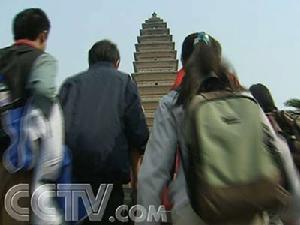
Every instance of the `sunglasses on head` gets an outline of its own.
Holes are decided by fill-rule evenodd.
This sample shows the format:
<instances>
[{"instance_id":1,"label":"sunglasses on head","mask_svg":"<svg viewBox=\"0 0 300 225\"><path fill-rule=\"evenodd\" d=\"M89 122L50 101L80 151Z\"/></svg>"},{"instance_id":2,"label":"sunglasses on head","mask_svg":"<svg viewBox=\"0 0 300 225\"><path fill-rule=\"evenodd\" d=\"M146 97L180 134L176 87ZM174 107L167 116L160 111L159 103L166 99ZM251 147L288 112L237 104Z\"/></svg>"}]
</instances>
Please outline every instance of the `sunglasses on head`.
<instances>
[{"instance_id":1,"label":"sunglasses on head","mask_svg":"<svg viewBox=\"0 0 300 225\"><path fill-rule=\"evenodd\" d=\"M198 31L197 36L194 40L194 45L198 44L199 43L203 43L207 45L211 44L210 43L210 37L207 33L203 32L199 32Z\"/></svg>"}]
</instances>

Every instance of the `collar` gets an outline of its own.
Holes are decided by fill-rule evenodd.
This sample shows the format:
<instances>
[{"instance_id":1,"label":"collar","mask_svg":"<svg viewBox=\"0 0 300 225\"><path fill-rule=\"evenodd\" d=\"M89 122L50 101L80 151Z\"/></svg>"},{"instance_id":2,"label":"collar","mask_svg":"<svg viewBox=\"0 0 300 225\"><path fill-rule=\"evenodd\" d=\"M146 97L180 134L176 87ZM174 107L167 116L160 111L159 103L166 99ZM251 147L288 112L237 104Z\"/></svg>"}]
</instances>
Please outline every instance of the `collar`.
<instances>
[{"instance_id":1,"label":"collar","mask_svg":"<svg viewBox=\"0 0 300 225\"><path fill-rule=\"evenodd\" d=\"M89 67L91 69L97 67L113 67L114 69L114 67L113 63L104 61L99 61L101 62L98 62L94 64Z\"/></svg>"},{"instance_id":2,"label":"collar","mask_svg":"<svg viewBox=\"0 0 300 225\"><path fill-rule=\"evenodd\" d=\"M20 40L16 40L14 44L15 45L26 45L31 47L36 48L34 41L33 41L26 39L18 39Z\"/></svg>"}]
</instances>

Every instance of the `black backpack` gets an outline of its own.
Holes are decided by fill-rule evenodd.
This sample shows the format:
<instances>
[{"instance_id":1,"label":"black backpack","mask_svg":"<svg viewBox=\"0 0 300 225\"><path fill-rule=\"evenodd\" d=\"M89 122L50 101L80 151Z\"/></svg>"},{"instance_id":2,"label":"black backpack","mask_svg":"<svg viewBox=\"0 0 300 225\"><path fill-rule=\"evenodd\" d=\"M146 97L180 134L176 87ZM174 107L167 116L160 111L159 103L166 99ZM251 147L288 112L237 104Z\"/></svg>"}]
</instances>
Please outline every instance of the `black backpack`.
<instances>
[{"instance_id":1,"label":"black backpack","mask_svg":"<svg viewBox=\"0 0 300 225\"><path fill-rule=\"evenodd\" d=\"M15 45L1 49L0 50L0 115L8 110L16 108L25 105L27 99L30 93L26 87L31 71L34 61L43 53L42 51L26 45ZM2 120L0 126L0 154L6 149L10 142L10 139L5 132L2 126Z\"/></svg>"}]
</instances>

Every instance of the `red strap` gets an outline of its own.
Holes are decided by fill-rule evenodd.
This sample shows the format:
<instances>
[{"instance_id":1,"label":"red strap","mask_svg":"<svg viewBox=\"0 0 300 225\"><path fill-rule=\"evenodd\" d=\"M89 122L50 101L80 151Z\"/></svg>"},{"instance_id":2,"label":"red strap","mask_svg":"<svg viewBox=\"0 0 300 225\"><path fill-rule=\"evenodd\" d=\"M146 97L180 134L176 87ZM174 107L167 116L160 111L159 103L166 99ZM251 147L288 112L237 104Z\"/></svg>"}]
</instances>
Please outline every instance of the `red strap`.
<instances>
[{"instance_id":1,"label":"red strap","mask_svg":"<svg viewBox=\"0 0 300 225\"><path fill-rule=\"evenodd\" d=\"M171 90L175 90L176 89L181 85L183 78L185 74L185 72L183 68L181 69L177 72L176 80Z\"/></svg>"}]
</instances>

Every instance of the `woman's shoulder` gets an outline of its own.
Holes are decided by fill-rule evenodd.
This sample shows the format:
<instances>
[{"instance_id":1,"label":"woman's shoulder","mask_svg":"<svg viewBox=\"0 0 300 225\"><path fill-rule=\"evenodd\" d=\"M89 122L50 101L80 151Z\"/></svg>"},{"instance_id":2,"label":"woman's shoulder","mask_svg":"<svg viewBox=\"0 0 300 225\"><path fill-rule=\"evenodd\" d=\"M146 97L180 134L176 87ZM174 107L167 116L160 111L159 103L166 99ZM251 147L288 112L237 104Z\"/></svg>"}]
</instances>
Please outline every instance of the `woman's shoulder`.
<instances>
[{"instance_id":1,"label":"woman's shoulder","mask_svg":"<svg viewBox=\"0 0 300 225\"><path fill-rule=\"evenodd\" d=\"M159 107L170 109L176 106L176 102L178 97L178 93L179 92L171 90L173 91L171 91L167 94L165 95L161 98L159 103Z\"/></svg>"}]
</instances>

